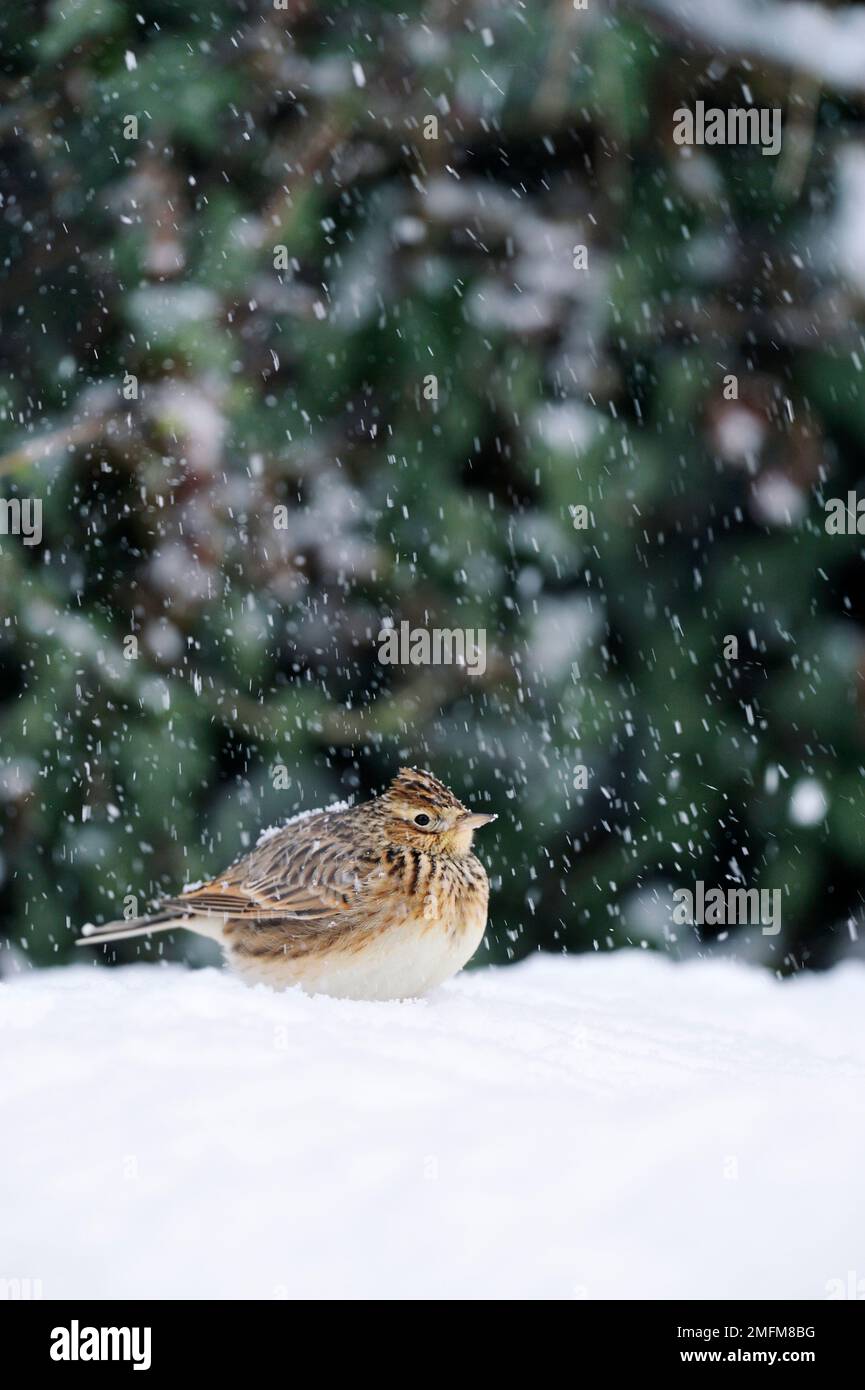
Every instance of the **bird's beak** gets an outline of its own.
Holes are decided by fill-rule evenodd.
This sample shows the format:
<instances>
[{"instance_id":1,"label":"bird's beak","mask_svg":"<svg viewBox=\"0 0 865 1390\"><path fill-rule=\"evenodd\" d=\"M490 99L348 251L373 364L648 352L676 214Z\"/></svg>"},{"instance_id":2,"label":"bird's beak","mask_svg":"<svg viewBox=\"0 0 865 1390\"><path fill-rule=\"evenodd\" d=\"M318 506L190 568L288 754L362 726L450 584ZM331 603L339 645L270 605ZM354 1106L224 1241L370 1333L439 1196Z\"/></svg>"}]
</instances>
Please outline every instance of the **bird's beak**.
<instances>
[{"instance_id":1,"label":"bird's beak","mask_svg":"<svg viewBox=\"0 0 865 1390\"><path fill-rule=\"evenodd\" d=\"M477 813L468 812L461 817L460 824L461 828L473 830L477 829L496 820L497 814Z\"/></svg>"}]
</instances>

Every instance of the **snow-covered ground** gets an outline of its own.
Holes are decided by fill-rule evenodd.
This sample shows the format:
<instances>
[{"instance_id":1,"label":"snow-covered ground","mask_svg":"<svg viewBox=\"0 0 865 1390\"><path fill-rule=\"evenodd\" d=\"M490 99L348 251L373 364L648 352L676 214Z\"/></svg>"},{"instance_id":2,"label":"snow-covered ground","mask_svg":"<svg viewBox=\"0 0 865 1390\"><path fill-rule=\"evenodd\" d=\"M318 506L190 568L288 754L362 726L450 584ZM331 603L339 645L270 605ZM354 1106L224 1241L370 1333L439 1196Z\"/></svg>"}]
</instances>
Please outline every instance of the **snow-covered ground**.
<instances>
[{"instance_id":1,"label":"snow-covered ground","mask_svg":"<svg viewBox=\"0 0 865 1390\"><path fill-rule=\"evenodd\" d=\"M631 952L569 959L544 957L510 969L466 973L425 1002L360 1004L247 988L218 970L144 965L110 971L84 966L23 975L0 987L2 1139L0 1146L0 1277L41 1279L45 1297L660 1297L822 1298L865 1276L863 1141L865 970L857 964L784 983L730 961L676 965L651 954Z\"/></svg>"}]
</instances>

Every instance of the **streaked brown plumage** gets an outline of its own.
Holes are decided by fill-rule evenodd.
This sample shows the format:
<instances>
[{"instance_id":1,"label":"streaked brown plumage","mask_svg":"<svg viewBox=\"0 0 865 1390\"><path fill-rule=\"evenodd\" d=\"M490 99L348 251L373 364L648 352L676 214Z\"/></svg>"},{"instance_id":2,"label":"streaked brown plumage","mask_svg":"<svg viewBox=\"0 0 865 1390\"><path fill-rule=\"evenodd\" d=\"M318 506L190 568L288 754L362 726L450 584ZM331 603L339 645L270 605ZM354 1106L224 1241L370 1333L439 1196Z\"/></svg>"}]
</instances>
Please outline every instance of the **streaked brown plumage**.
<instances>
[{"instance_id":1,"label":"streaked brown plumage","mask_svg":"<svg viewBox=\"0 0 865 1390\"><path fill-rule=\"evenodd\" d=\"M336 807L304 815L261 837L255 849L210 882L166 900L152 916L85 929L79 944L94 944L183 926L221 942L230 966L252 983L263 982L278 988L298 983L310 992L365 999L403 998L423 994L459 970L474 953L483 935L487 919L488 881L484 867L471 851L473 831L496 817L471 812L431 773L404 767L383 796L355 807Z\"/></svg>"}]
</instances>

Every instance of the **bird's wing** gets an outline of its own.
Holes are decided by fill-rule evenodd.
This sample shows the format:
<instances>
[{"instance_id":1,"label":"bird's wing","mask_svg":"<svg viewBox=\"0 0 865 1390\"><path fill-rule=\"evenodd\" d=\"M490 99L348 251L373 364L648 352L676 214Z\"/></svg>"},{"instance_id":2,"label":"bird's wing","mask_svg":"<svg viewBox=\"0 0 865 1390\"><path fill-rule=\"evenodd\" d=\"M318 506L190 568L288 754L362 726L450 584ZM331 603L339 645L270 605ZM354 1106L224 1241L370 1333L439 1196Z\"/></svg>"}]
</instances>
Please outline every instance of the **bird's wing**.
<instances>
[{"instance_id":1,"label":"bird's wing","mask_svg":"<svg viewBox=\"0 0 865 1390\"><path fill-rule=\"evenodd\" d=\"M235 920L256 920L260 922L287 920L319 925L338 920L355 908L377 870L377 859L352 847L351 840L334 835L324 816L316 816L279 832L216 878L163 905L196 915L214 915Z\"/></svg>"}]
</instances>

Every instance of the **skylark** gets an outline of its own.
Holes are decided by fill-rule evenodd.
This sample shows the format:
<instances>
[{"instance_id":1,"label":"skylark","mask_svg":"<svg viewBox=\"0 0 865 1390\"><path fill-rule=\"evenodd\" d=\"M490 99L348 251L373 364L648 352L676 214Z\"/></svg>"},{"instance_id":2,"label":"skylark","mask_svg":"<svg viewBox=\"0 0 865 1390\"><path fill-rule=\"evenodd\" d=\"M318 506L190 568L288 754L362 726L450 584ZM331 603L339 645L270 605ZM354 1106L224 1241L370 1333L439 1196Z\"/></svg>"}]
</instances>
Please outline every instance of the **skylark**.
<instances>
[{"instance_id":1,"label":"skylark","mask_svg":"<svg viewBox=\"0 0 865 1390\"><path fill-rule=\"evenodd\" d=\"M307 992L357 999L382 1000L421 996L460 970L478 948L486 926L489 886L486 871L472 852L473 831L497 818L492 814L472 813L430 772L403 768L382 796L355 807L334 806L322 812L305 813L261 836L255 849L214 879L163 902L152 915L85 928L77 944L94 944L183 927L218 941L231 967L251 983L263 982L279 989L299 983Z\"/></svg>"}]
</instances>

